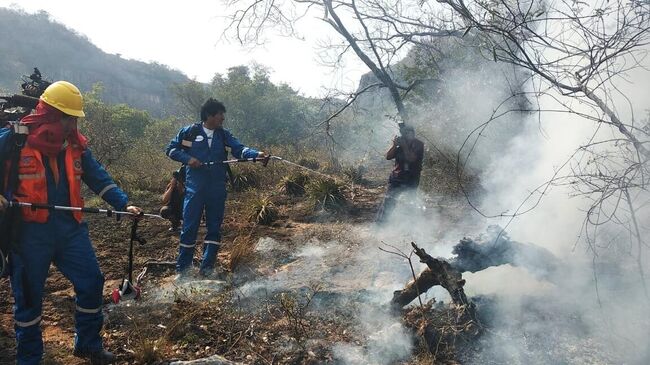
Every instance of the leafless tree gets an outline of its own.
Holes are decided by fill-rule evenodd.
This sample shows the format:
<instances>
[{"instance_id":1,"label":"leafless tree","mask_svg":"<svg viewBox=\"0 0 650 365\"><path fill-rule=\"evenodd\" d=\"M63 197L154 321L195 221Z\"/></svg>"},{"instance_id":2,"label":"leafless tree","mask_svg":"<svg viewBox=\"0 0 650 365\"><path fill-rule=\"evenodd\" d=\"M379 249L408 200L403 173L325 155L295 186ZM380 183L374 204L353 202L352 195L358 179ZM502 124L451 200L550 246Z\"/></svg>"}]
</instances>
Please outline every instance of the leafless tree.
<instances>
[{"instance_id":1,"label":"leafless tree","mask_svg":"<svg viewBox=\"0 0 650 365\"><path fill-rule=\"evenodd\" d=\"M418 44L425 38L460 35L460 33L448 27L438 27L438 23L431 19L432 12L422 12L422 8L429 8L426 4L412 1L404 2L388 2L373 0L334 1L330 0L317 1L289 0L248 1L232 0L227 2L229 6L237 8L230 18L230 27L228 28L241 43L262 43L265 30L272 27L285 35L298 36L294 23L307 15L313 15L331 27L340 37L339 42L327 43L323 47L336 52L331 63L334 67L349 52L353 52L368 68L377 79L377 85L388 90L400 119L404 121L409 121L409 113L404 104L404 97L414 87L424 80L405 82L396 76L395 65L407 52L409 44ZM333 116L337 115L356 99L358 95L375 89L374 83L371 87L364 87L349 96L348 101L339 111L334 112ZM327 125L331 119L322 123Z\"/></svg>"},{"instance_id":2,"label":"leafless tree","mask_svg":"<svg viewBox=\"0 0 650 365\"><path fill-rule=\"evenodd\" d=\"M458 26L465 26L481 39L487 54L497 62L507 62L527 70L532 76L536 88L530 92L538 97L553 98L558 110L533 110L540 113L568 113L591 122L594 126L591 138L563 163L551 179L534 190L510 217L515 217L535 207L546 193L550 186L559 185L569 186L574 189L574 195L590 199L592 203L587 211L583 229L584 236L596 257L602 249L611 248L613 241L627 242L627 253L636 257L638 270L643 281L646 297L650 298L645 281L643 259L648 246L648 227L640 223L649 217L648 175L650 171L650 132L646 123L635 118L635 109L648 106L633 105L629 98L620 87L636 69L644 68L650 37L650 1L601 0L588 3L574 0L546 1L486 1L436 0L452 10ZM597 232L603 231L604 226L609 226L609 240L597 240ZM493 120L506 111L497 111L490 119L476 130L477 135ZM465 157L470 155L476 139L469 138ZM628 236L628 240L620 240L621 236Z\"/></svg>"},{"instance_id":3,"label":"leafless tree","mask_svg":"<svg viewBox=\"0 0 650 365\"><path fill-rule=\"evenodd\" d=\"M586 216L585 227L593 238L593 232L607 222L619 223L635 239L638 254L649 245L642 239L648 228L642 224L650 204L647 199L650 150L650 128L635 118L633 104L620 88L634 70L644 66L650 35L650 2L646 0L600 0L589 2L574 0L442 0L392 1L370 0L335 1L331 0L232 0L228 3L238 9L232 15L230 29L242 43L263 41L262 37L271 27L288 36L296 36L295 22L306 16L315 16L330 26L339 36L339 41L329 44L329 48L338 51L334 63L347 52L353 52L368 68L383 87L388 89L398 114L405 121L410 117L403 99L423 78L405 83L395 76L395 65L410 50L416 48L438 52L436 38L473 38L472 44L479 46L484 56L496 62L509 63L528 73L530 89L513 92L512 98L524 96L532 102L532 107L520 108L517 112L565 113L593 122L593 136L560 166L547 182L536 188L514 212L498 213L480 212L486 216L518 216L535 207L552 185L566 185L574 188L575 194L592 199L593 203ZM513 111L511 103L504 102L490 117L470 134L458 154L457 166L461 172L480 140L481 133L494 121ZM554 100L554 107L539 105L540 97ZM597 249L594 239L588 239L595 253Z\"/></svg>"}]
</instances>

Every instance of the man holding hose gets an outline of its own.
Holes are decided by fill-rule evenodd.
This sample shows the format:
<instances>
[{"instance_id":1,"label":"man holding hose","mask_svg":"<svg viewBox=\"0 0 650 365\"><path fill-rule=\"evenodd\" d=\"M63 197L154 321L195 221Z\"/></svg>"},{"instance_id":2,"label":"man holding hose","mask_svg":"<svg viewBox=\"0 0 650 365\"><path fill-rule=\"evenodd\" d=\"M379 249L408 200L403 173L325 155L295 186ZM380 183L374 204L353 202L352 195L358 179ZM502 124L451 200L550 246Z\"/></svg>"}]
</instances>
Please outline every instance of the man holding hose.
<instances>
[{"instance_id":1,"label":"man holding hose","mask_svg":"<svg viewBox=\"0 0 650 365\"><path fill-rule=\"evenodd\" d=\"M207 230L204 240L203 257L199 273L203 276L210 276L213 272L217 254L221 246L221 227L224 215L228 166L220 162L227 160L227 146L236 158L264 158L267 154L245 146L227 130L223 128L226 110L224 104L210 97L202 106L200 112L200 122L183 127L168 146L166 152L170 158L187 166L185 174L185 194L183 208L183 223L180 235L180 245L176 268L178 274L177 278L182 278L191 266L197 239L198 230L203 212L205 211Z\"/></svg>"}]
</instances>

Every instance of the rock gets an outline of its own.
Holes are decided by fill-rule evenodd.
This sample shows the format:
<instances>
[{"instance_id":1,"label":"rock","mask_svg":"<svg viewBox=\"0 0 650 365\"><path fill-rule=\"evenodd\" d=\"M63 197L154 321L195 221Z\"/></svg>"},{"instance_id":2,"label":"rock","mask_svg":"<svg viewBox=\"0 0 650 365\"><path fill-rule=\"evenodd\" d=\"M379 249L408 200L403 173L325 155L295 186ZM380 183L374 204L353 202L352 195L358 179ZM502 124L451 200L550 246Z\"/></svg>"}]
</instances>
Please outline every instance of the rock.
<instances>
[{"instance_id":1,"label":"rock","mask_svg":"<svg viewBox=\"0 0 650 365\"><path fill-rule=\"evenodd\" d=\"M185 361L175 361L170 363L170 365L244 365L241 363L233 362L222 357L218 355L214 355L209 357L200 359Z\"/></svg>"}]
</instances>

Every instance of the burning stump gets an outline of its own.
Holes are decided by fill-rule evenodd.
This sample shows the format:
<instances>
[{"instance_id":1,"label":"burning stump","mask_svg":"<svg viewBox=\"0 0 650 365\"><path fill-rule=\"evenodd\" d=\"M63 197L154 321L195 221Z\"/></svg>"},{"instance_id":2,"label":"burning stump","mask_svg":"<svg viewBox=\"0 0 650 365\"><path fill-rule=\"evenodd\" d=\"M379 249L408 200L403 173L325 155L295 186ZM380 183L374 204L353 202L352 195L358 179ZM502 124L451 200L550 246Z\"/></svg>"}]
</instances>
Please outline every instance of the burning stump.
<instances>
[{"instance_id":1,"label":"burning stump","mask_svg":"<svg viewBox=\"0 0 650 365\"><path fill-rule=\"evenodd\" d=\"M487 233L482 235L475 239L464 238L453 248L453 252L456 256L449 261L439 258L433 258L423 249L412 243L415 253L427 267L415 280L408 283L404 289L395 291L391 304L398 309L403 307L434 286L439 285L445 288L449 293L455 305L465 305L473 308L473 304L467 299L463 288L465 281L462 277L462 272L476 272L492 267L508 264L527 268L534 275L540 279L555 281L557 277L558 260L554 255L544 248L533 245L512 241L504 231L498 226L493 225L488 228Z\"/></svg>"},{"instance_id":2,"label":"burning stump","mask_svg":"<svg viewBox=\"0 0 650 365\"><path fill-rule=\"evenodd\" d=\"M415 280L410 282L403 290L395 291L392 301L392 306L397 309L402 308L433 286L438 285L444 287L450 294L454 305L433 309L431 302L408 311L405 315L406 324L415 330L428 352L437 357L453 357L455 343L461 339L470 339L476 337L480 332L480 325L476 318L476 306L468 300L463 288L465 281L462 277L462 273L453 268L449 263L444 260L434 258L412 242L415 254L428 266Z\"/></svg>"},{"instance_id":3,"label":"burning stump","mask_svg":"<svg viewBox=\"0 0 650 365\"><path fill-rule=\"evenodd\" d=\"M466 281L462 278L462 272L477 272L490 267L508 264L527 268L532 274L541 279L557 281L558 259L548 251L538 246L512 241L499 226L490 226L486 233L475 239L464 238L453 248L454 258L447 260L430 256L425 250L411 242L414 252L427 267L412 281L407 284L404 289L395 291L391 303L394 309L401 309L434 286L440 285L450 293L452 306L433 306L434 301L413 308L405 313L406 324L415 330L423 341L428 351L437 357L452 353L456 343L460 340L470 341L481 333L481 325L477 318L476 305L467 298L463 288Z\"/></svg>"},{"instance_id":4,"label":"burning stump","mask_svg":"<svg viewBox=\"0 0 650 365\"><path fill-rule=\"evenodd\" d=\"M441 259L437 259L427 254L425 250L411 242L417 256L420 257L420 261L428 266L415 280L411 282L402 290L395 291L392 301L394 307L401 308L408 304L420 295L435 285L439 285L443 287L450 293L453 303L459 305L466 305L470 304L467 299L463 287L465 283L461 273L453 268L449 263Z\"/></svg>"}]
</instances>

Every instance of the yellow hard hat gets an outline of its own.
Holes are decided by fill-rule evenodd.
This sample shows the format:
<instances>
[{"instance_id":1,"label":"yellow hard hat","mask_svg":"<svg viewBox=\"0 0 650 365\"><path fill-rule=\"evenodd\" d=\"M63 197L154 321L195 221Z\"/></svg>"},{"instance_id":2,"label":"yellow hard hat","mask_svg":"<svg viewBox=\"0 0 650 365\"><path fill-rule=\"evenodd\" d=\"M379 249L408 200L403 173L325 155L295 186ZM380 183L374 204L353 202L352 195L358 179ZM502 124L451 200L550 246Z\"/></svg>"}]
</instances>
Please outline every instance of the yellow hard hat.
<instances>
[{"instance_id":1,"label":"yellow hard hat","mask_svg":"<svg viewBox=\"0 0 650 365\"><path fill-rule=\"evenodd\" d=\"M41 96L40 99L49 105L63 112L63 113L77 117L85 117L85 114L83 110L83 98L78 88L74 85L66 81L57 81L48 86Z\"/></svg>"}]
</instances>

